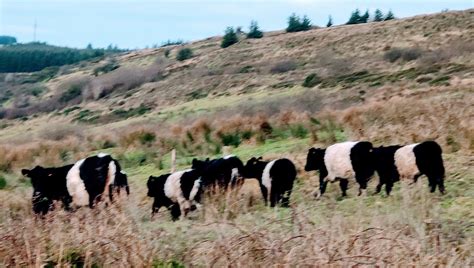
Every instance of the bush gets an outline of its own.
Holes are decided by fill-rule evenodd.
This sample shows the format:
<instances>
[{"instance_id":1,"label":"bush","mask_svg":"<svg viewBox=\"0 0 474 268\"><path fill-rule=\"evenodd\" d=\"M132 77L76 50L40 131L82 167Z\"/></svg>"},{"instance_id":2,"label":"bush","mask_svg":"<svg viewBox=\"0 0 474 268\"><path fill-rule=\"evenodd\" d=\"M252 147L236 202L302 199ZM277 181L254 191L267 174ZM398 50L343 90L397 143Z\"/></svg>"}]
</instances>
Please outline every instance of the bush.
<instances>
[{"instance_id":1,"label":"bush","mask_svg":"<svg viewBox=\"0 0 474 268\"><path fill-rule=\"evenodd\" d=\"M189 48L183 48L179 50L176 57L176 60L181 61L185 61L183 60L190 59L193 55L193 53L191 49Z\"/></svg>"},{"instance_id":2,"label":"bush","mask_svg":"<svg viewBox=\"0 0 474 268\"><path fill-rule=\"evenodd\" d=\"M94 76L98 76L99 74L103 74L108 73L114 70L119 68L120 66L116 61L112 61L96 68L93 70L93 74Z\"/></svg>"},{"instance_id":3,"label":"bush","mask_svg":"<svg viewBox=\"0 0 474 268\"><path fill-rule=\"evenodd\" d=\"M6 179L2 176L0 176L0 190L5 189L7 185L7 183Z\"/></svg>"},{"instance_id":4,"label":"bush","mask_svg":"<svg viewBox=\"0 0 474 268\"><path fill-rule=\"evenodd\" d=\"M221 140L222 144L225 146L232 146L237 147L240 145L241 141L240 133L236 132L237 133L219 133L218 135Z\"/></svg>"},{"instance_id":5,"label":"bush","mask_svg":"<svg viewBox=\"0 0 474 268\"><path fill-rule=\"evenodd\" d=\"M127 110L122 109L118 109L113 111L112 114L120 118L126 119L126 118L143 115L150 111L152 109L151 108L143 104L139 105L141 106L135 108L131 108Z\"/></svg>"},{"instance_id":6,"label":"bush","mask_svg":"<svg viewBox=\"0 0 474 268\"><path fill-rule=\"evenodd\" d=\"M413 48L392 48L386 52L385 51L384 58L384 59L392 63L396 61L401 58L405 61L410 61L415 60L420 57L422 53L420 49L415 47Z\"/></svg>"},{"instance_id":7,"label":"bush","mask_svg":"<svg viewBox=\"0 0 474 268\"><path fill-rule=\"evenodd\" d=\"M67 90L67 91L62 94L59 100L61 102L66 103L75 99L81 96L82 94L82 89L80 85L71 85Z\"/></svg>"},{"instance_id":8,"label":"bush","mask_svg":"<svg viewBox=\"0 0 474 268\"><path fill-rule=\"evenodd\" d=\"M303 139L301 138L306 138L307 134L308 134L308 130L302 125L300 124L296 124L298 125L291 126L290 129L291 134L293 137Z\"/></svg>"},{"instance_id":9,"label":"bush","mask_svg":"<svg viewBox=\"0 0 474 268\"><path fill-rule=\"evenodd\" d=\"M393 48L384 53L384 59L392 63L396 61L400 58L401 58L402 54L402 50L399 48Z\"/></svg>"},{"instance_id":10,"label":"bush","mask_svg":"<svg viewBox=\"0 0 474 268\"><path fill-rule=\"evenodd\" d=\"M270 69L270 72L275 74L276 73L283 73L296 69L297 66L295 62L290 60L286 61L283 61L276 64Z\"/></svg>"},{"instance_id":11,"label":"bush","mask_svg":"<svg viewBox=\"0 0 474 268\"><path fill-rule=\"evenodd\" d=\"M288 25L286 29L286 32L292 32L305 31L310 29L311 27L311 22L309 18L306 15L301 18L295 14L293 13L288 19Z\"/></svg>"},{"instance_id":12,"label":"bush","mask_svg":"<svg viewBox=\"0 0 474 268\"><path fill-rule=\"evenodd\" d=\"M316 74L315 73L308 75L305 79L302 85L303 87L307 87L310 88L315 86L321 83L322 81L320 77Z\"/></svg>"},{"instance_id":13,"label":"bush","mask_svg":"<svg viewBox=\"0 0 474 268\"><path fill-rule=\"evenodd\" d=\"M221 47L224 48L228 47L238 42L238 38L236 33L232 27L228 27L225 31L225 35L224 35L222 40Z\"/></svg>"},{"instance_id":14,"label":"bush","mask_svg":"<svg viewBox=\"0 0 474 268\"><path fill-rule=\"evenodd\" d=\"M138 139L141 144L144 145L149 145L155 141L156 140L156 136L155 134L151 132L143 131L138 135Z\"/></svg>"},{"instance_id":15,"label":"bush","mask_svg":"<svg viewBox=\"0 0 474 268\"><path fill-rule=\"evenodd\" d=\"M262 38L263 36L263 32L259 30L259 29L258 25L256 21L252 21L250 27L249 26L249 31L247 35L247 38Z\"/></svg>"},{"instance_id":16,"label":"bush","mask_svg":"<svg viewBox=\"0 0 474 268\"><path fill-rule=\"evenodd\" d=\"M177 40L168 40L162 43L161 46L162 47L172 46L177 45L181 45L185 43L183 40L179 40L179 39Z\"/></svg>"},{"instance_id":17,"label":"bush","mask_svg":"<svg viewBox=\"0 0 474 268\"><path fill-rule=\"evenodd\" d=\"M404 48L402 55L402 59L406 61L410 61L418 59L421 55L421 50L418 48L406 48L405 50Z\"/></svg>"}]
</instances>

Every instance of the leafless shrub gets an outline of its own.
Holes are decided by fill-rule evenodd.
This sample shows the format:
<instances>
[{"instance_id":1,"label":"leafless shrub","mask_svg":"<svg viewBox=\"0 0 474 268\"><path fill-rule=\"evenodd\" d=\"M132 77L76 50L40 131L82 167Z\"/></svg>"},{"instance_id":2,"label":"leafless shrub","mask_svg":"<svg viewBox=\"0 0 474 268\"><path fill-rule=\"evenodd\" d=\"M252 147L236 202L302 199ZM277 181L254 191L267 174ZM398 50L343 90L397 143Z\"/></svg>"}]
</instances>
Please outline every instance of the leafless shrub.
<instances>
[{"instance_id":1,"label":"leafless shrub","mask_svg":"<svg viewBox=\"0 0 474 268\"><path fill-rule=\"evenodd\" d=\"M74 137L80 139L84 138L83 137L83 128L77 125L68 124L66 125L62 125L46 126L42 129L40 130L38 134L39 138L46 140L59 141L63 140L69 137Z\"/></svg>"},{"instance_id":2,"label":"leafless shrub","mask_svg":"<svg viewBox=\"0 0 474 268\"><path fill-rule=\"evenodd\" d=\"M147 67L131 67L123 66L113 71L100 76L92 80L87 90L87 98L92 99L99 99L109 95L113 92L125 92L140 86L145 83L157 81L161 79L164 75L165 65L161 63L161 60L157 60L157 62Z\"/></svg>"},{"instance_id":3,"label":"leafless shrub","mask_svg":"<svg viewBox=\"0 0 474 268\"><path fill-rule=\"evenodd\" d=\"M270 69L270 73L274 74L283 73L293 70L295 70L297 67L297 63L291 60L285 60L287 61L282 61L277 63Z\"/></svg>"},{"instance_id":4,"label":"leafless shrub","mask_svg":"<svg viewBox=\"0 0 474 268\"><path fill-rule=\"evenodd\" d=\"M354 60L350 58L345 58L339 57L331 50L327 49L321 51L318 55L316 59L316 63L319 68L322 68L321 73L322 75L330 77L344 75L352 72L354 68Z\"/></svg>"},{"instance_id":5,"label":"leafless shrub","mask_svg":"<svg viewBox=\"0 0 474 268\"><path fill-rule=\"evenodd\" d=\"M386 51L384 55L384 59L392 63L398 60L398 59L402 59L405 61L410 61L418 59L422 54L422 50L416 47L411 47L413 48L391 48L390 50Z\"/></svg>"},{"instance_id":6,"label":"leafless shrub","mask_svg":"<svg viewBox=\"0 0 474 268\"><path fill-rule=\"evenodd\" d=\"M446 63L456 57L467 57L467 55L472 55L474 52L474 44L471 42L463 40L456 40L451 42L447 45L438 49L425 53L419 60L419 64L423 66L429 66L435 64L439 64Z\"/></svg>"}]
</instances>

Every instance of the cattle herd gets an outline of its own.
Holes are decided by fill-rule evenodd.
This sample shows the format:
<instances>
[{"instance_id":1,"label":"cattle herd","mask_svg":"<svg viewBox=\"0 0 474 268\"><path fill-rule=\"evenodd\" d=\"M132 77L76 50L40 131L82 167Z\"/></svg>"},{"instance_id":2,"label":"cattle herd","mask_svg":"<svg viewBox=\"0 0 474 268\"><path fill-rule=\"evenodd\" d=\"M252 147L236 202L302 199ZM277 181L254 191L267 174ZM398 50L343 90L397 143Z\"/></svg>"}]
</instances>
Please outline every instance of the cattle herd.
<instances>
[{"instance_id":1,"label":"cattle herd","mask_svg":"<svg viewBox=\"0 0 474 268\"><path fill-rule=\"evenodd\" d=\"M366 141L336 143L324 149L318 148L309 149L304 171L318 170L320 181L317 197L325 193L328 182L339 181L342 196L346 196L349 181L356 181L359 186L359 195L366 191L368 182L376 171L380 180L375 191L379 194L384 184L387 195L390 194L393 184L399 180L415 183L421 175L427 175L431 193L437 189L444 195L444 168L441 148L435 141L430 141L402 146L374 147ZM230 155L219 159L193 160L190 169L157 176L150 176L147 182L148 196L153 198L152 215L162 207L169 209L173 220L178 219L201 206L201 197L204 192L211 194L241 185L245 178L258 178L265 205L269 202L271 207L278 205L285 207L289 206L289 201L297 171L293 162L285 158L268 161L253 157L244 164L238 157ZM32 206L35 213L44 215L54 207L54 201L61 201L65 210L73 210L82 206L93 208L99 201L112 202L114 191L118 194L123 190L130 194L127 176L117 161L107 154L100 154L80 160L72 165L47 168L37 166L31 170L23 169L22 174L30 178L33 189Z\"/></svg>"}]
</instances>

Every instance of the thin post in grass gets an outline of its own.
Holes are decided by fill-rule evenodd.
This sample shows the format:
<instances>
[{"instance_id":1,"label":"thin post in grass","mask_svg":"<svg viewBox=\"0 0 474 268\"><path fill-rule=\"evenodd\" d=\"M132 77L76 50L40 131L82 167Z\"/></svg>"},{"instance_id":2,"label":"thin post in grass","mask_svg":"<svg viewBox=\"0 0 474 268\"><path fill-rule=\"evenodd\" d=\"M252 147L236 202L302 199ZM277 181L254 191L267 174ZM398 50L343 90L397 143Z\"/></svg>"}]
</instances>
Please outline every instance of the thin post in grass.
<instances>
[{"instance_id":1,"label":"thin post in grass","mask_svg":"<svg viewBox=\"0 0 474 268\"><path fill-rule=\"evenodd\" d=\"M175 172L176 168L176 149L173 149L171 152L171 173Z\"/></svg>"}]
</instances>

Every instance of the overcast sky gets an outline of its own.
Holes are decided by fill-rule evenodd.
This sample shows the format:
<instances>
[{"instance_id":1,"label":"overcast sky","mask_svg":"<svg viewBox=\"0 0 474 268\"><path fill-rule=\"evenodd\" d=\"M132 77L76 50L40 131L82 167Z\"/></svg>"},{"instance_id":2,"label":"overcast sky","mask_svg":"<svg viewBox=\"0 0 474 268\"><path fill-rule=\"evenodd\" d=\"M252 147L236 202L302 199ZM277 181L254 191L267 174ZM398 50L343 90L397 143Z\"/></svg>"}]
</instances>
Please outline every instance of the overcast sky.
<instances>
[{"instance_id":1,"label":"overcast sky","mask_svg":"<svg viewBox=\"0 0 474 268\"><path fill-rule=\"evenodd\" d=\"M328 15L332 15L335 24L341 24L346 22L352 10L358 8L362 10L368 9L372 12L379 7L384 13L391 9L397 17L405 17L414 15L439 12L444 9L457 10L472 8L474 0L404 0L400 1L388 0L371 1L367 0L352 1L336 0L251 0L241 1L209 0L205 1L181 0L176 1L168 0L52 0L0 0L0 35L11 35L17 37L19 42L28 42L33 40L33 24L37 21L37 40L57 45L77 47L84 47L90 42L95 47L105 47L110 44L115 44L122 48L141 48L161 43L166 40L182 39L186 41L190 41L222 34L226 26L242 26L245 31L251 20L256 20L264 31L276 30L285 28L287 17L294 12L299 15L307 15L315 25L325 25L328 19Z\"/></svg>"}]
</instances>

